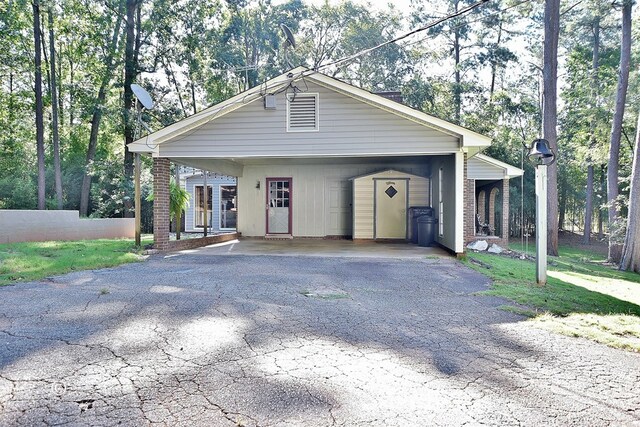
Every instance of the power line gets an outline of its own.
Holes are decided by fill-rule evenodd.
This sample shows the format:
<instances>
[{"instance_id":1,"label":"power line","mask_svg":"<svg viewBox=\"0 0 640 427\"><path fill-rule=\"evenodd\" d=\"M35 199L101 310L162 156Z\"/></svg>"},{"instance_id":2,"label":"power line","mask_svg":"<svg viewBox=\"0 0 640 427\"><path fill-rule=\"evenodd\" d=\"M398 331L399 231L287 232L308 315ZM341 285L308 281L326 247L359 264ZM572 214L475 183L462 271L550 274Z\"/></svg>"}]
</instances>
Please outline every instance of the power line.
<instances>
[{"instance_id":1,"label":"power line","mask_svg":"<svg viewBox=\"0 0 640 427\"><path fill-rule=\"evenodd\" d=\"M360 56L364 55L381 48L404 39L417 33L425 31L438 25L446 21L465 14L478 7L488 2L490 0L481 0L458 11L440 18L422 27L416 29L390 40L381 43L376 46L363 50L351 55L323 65L315 68L315 71L319 71L325 68L353 60Z\"/></svg>"},{"instance_id":2,"label":"power line","mask_svg":"<svg viewBox=\"0 0 640 427\"><path fill-rule=\"evenodd\" d=\"M493 13L474 20L468 21L464 23L450 28L452 30L458 29L470 24L484 21L492 17L497 16L509 10L517 7L523 4L531 2L533 0L523 0L510 6ZM432 35L430 36L426 36L418 40L400 45L403 47L408 47L420 43L424 41L436 37Z\"/></svg>"}]
</instances>

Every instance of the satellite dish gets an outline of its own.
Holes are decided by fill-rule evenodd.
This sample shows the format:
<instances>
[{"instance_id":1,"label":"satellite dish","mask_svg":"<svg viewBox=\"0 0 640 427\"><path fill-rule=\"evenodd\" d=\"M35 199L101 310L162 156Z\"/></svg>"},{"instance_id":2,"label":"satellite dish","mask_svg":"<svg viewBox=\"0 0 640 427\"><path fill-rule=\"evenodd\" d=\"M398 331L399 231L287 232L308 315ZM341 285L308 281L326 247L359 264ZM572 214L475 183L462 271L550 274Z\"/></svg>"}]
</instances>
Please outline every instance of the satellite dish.
<instances>
[{"instance_id":1,"label":"satellite dish","mask_svg":"<svg viewBox=\"0 0 640 427\"><path fill-rule=\"evenodd\" d=\"M291 47L295 48L296 44L294 36L292 32L289 27L284 24L281 24L280 26L282 30L285 35L286 40L285 43L285 47L291 46Z\"/></svg>"},{"instance_id":2,"label":"satellite dish","mask_svg":"<svg viewBox=\"0 0 640 427\"><path fill-rule=\"evenodd\" d=\"M151 97L147 91L139 85L135 84L131 84L131 89L141 104L148 110L153 109L154 105L153 101Z\"/></svg>"}]
</instances>

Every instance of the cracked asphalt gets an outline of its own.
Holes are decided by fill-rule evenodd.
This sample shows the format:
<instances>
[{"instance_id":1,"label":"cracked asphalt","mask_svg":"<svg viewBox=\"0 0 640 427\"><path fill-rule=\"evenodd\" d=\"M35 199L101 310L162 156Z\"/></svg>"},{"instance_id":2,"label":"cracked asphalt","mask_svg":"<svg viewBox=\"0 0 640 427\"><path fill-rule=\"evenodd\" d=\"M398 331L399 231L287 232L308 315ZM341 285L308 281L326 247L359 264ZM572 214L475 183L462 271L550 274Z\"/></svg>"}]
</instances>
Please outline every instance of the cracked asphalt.
<instances>
[{"instance_id":1,"label":"cracked asphalt","mask_svg":"<svg viewBox=\"0 0 640 427\"><path fill-rule=\"evenodd\" d=\"M451 259L328 258L324 257L222 255L199 253L152 257L145 262L104 270L77 272L44 281L0 287L0 425L91 425L252 426L289 425L293 426L522 425L640 425L640 356L590 342L530 328L521 317L497 309L504 300L473 294L488 287L488 280Z\"/></svg>"}]
</instances>

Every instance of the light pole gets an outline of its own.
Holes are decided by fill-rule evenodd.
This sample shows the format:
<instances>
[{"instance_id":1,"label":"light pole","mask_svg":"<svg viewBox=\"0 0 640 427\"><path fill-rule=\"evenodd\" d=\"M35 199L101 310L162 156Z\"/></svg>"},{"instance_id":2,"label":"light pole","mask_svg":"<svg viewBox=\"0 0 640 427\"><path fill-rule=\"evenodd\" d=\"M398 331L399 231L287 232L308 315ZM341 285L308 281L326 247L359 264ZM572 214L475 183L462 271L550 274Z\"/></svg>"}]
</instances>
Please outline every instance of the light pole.
<instances>
[{"instance_id":1,"label":"light pole","mask_svg":"<svg viewBox=\"0 0 640 427\"><path fill-rule=\"evenodd\" d=\"M547 218L548 214L547 209L547 167L556 160L556 156L550 148L548 141L544 139L537 139L532 142L528 155L529 159L536 165L535 171L536 211L536 281L538 285L545 285L547 281Z\"/></svg>"}]
</instances>

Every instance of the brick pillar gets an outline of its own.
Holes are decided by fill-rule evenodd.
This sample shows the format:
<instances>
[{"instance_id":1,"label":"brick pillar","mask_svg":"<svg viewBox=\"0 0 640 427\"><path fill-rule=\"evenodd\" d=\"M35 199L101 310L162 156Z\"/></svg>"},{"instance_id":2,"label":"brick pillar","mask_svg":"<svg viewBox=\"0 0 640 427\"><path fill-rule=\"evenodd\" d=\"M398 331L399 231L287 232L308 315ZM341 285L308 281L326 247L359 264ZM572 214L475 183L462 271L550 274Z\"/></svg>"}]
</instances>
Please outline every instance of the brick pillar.
<instances>
[{"instance_id":1,"label":"brick pillar","mask_svg":"<svg viewBox=\"0 0 640 427\"><path fill-rule=\"evenodd\" d=\"M464 239L465 245L472 241L475 235L475 180L471 179L467 179L465 187L465 199L464 216L465 214Z\"/></svg>"},{"instance_id":2,"label":"brick pillar","mask_svg":"<svg viewBox=\"0 0 640 427\"><path fill-rule=\"evenodd\" d=\"M468 166L467 155L465 152L464 157L464 206L463 210L464 232L464 243L465 247L471 241L475 235L475 180L471 179L467 179Z\"/></svg>"},{"instance_id":3,"label":"brick pillar","mask_svg":"<svg viewBox=\"0 0 640 427\"><path fill-rule=\"evenodd\" d=\"M502 222L502 244L504 248L508 248L509 238L510 233L509 226L509 177L503 179L503 186L502 190L503 194L502 200L503 202L503 208L502 213L503 217Z\"/></svg>"},{"instance_id":4,"label":"brick pillar","mask_svg":"<svg viewBox=\"0 0 640 427\"><path fill-rule=\"evenodd\" d=\"M480 215L479 219L482 224L486 223L486 192L485 190L481 190L478 195L477 205L477 209L476 213Z\"/></svg>"},{"instance_id":5,"label":"brick pillar","mask_svg":"<svg viewBox=\"0 0 640 427\"><path fill-rule=\"evenodd\" d=\"M492 187L490 191L489 196L489 215L488 222L492 229L495 230L495 209L496 193L500 190L496 187Z\"/></svg>"},{"instance_id":6,"label":"brick pillar","mask_svg":"<svg viewBox=\"0 0 640 427\"><path fill-rule=\"evenodd\" d=\"M169 201L170 163L169 159L163 158L153 158L153 182L154 200L153 204L154 232L154 248L160 250L167 250L169 245L169 228L170 224Z\"/></svg>"}]
</instances>

